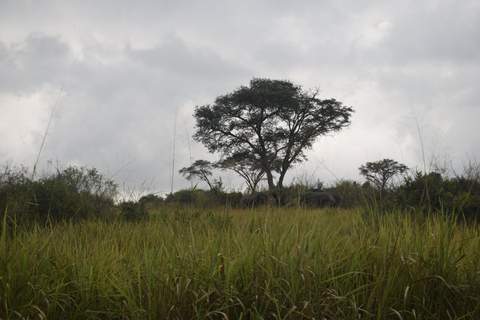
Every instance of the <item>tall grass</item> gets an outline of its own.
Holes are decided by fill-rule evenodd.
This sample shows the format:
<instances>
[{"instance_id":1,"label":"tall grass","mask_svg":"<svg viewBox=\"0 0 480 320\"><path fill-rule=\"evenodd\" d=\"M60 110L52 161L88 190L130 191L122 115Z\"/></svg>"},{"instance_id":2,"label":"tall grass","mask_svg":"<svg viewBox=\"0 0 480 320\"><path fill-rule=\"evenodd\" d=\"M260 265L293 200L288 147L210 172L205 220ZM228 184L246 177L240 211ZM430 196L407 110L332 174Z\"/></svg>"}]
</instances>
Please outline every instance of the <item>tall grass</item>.
<instances>
[{"instance_id":1,"label":"tall grass","mask_svg":"<svg viewBox=\"0 0 480 320\"><path fill-rule=\"evenodd\" d=\"M380 212L372 209L344 210L337 209L305 210L300 208L284 209L266 207L253 210L221 210L213 211L177 210L156 212L150 220L133 223L124 222L83 221L27 230L6 230L8 224L4 221L0 244L0 318L9 319L196 319L480 319L480 235L478 226L461 224L445 215L433 215L425 218L400 212Z\"/></svg>"}]
</instances>

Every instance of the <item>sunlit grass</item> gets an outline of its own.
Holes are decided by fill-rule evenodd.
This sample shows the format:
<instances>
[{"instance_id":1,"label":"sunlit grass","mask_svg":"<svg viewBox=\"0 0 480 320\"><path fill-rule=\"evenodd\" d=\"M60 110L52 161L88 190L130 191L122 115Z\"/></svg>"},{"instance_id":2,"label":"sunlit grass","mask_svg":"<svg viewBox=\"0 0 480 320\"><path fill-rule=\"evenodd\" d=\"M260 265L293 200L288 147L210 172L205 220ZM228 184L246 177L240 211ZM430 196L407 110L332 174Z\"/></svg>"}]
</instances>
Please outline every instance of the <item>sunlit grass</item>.
<instances>
[{"instance_id":1,"label":"sunlit grass","mask_svg":"<svg viewBox=\"0 0 480 320\"><path fill-rule=\"evenodd\" d=\"M201 211L190 209L155 212L150 220L137 223L90 221L29 230L3 230L0 240L0 319L38 318L51 319L222 319L314 319L480 319L480 258L480 236L478 226L459 224L445 216L435 214L427 217L396 212L378 212L374 210L350 210L332 209L316 210L266 208L251 210L236 210L224 209Z\"/></svg>"}]
</instances>

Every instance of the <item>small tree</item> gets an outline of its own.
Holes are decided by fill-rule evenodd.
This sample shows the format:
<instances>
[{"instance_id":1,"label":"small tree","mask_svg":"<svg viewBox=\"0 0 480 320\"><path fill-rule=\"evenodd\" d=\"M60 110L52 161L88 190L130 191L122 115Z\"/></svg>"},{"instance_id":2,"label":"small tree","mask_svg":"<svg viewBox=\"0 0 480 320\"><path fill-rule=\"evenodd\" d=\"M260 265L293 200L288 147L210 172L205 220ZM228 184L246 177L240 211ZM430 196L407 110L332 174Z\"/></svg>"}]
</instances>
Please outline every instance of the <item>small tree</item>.
<instances>
[{"instance_id":1,"label":"small tree","mask_svg":"<svg viewBox=\"0 0 480 320\"><path fill-rule=\"evenodd\" d=\"M193 178L197 178L207 183L210 189L213 189L214 186L210 180L209 177L213 176L212 175L213 164L206 160L197 160L189 167L185 167L178 171L183 176L190 182Z\"/></svg>"},{"instance_id":2,"label":"small tree","mask_svg":"<svg viewBox=\"0 0 480 320\"><path fill-rule=\"evenodd\" d=\"M392 186L390 179L396 175L405 173L408 169L408 167L393 160L389 159L384 159L379 161L373 162L368 162L364 165L360 166L359 170L361 175L362 175L379 191L381 196L386 189L390 189Z\"/></svg>"},{"instance_id":3,"label":"small tree","mask_svg":"<svg viewBox=\"0 0 480 320\"><path fill-rule=\"evenodd\" d=\"M256 192L258 185L265 175L265 171L261 165L256 160L252 154L247 152L234 154L217 162L215 166L223 170L229 169L232 170L241 176L245 181L250 192Z\"/></svg>"}]
</instances>

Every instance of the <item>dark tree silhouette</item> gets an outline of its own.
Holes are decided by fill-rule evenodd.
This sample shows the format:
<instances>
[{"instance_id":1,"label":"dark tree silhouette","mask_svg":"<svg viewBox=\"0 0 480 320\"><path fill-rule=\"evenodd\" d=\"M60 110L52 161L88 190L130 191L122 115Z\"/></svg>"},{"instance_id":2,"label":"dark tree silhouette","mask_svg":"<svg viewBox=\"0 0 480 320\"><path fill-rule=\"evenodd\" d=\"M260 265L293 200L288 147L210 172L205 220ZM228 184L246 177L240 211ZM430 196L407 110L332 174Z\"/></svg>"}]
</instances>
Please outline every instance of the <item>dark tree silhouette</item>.
<instances>
[{"instance_id":1,"label":"dark tree silhouette","mask_svg":"<svg viewBox=\"0 0 480 320\"><path fill-rule=\"evenodd\" d=\"M251 153L243 152L245 153L239 153L233 154L215 163L215 166L223 170L229 169L232 170L241 176L245 181L250 192L256 192L259 182L264 178L265 174L264 170L259 163Z\"/></svg>"},{"instance_id":2,"label":"dark tree silhouette","mask_svg":"<svg viewBox=\"0 0 480 320\"><path fill-rule=\"evenodd\" d=\"M189 167L185 167L178 171L183 176L189 181L196 177L197 178L207 183L210 189L214 187L212 183L209 179L210 176L212 176L212 171L213 167L212 163L206 160L197 160Z\"/></svg>"},{"instance_id":3,"label":"dark tree silhouette","mask_svg":"<svg viewBox=\"0 0 480 320\"><path fill-rule=\"evenodd\" d=\"M273 179L273 172L279 173L277 185L282 188L284 178L287 171L293 163L306 160L305 151L312 148L313 143L322 136L339 131L350 124L350 117L353 112L352 108L343 106L341 102L332 99L322 100L317 97L319 90L303 90L301 86L295 85L289 81L253 78L249 87L243 86L231 93L217 97L213 105L197 106L194 113L196 121L196 131L193 137L197 141L203 143L211 153L220 153L223 160L236 155L247 153L251 154L252 165L261 168L265 173L268 183L269 189L274 189L276 185Z\"/></svg>"},{"instance_id":4,"label":"dark tree silhouette","mask_svg":"<svg viewBox=\"0 0 480 320\"><path fill-rule=\"evenodd\" d=\"M364 176L367 180L373 184L381 194L392 186L388 182L396 175L405 173L408 169L408 167L395 161L391 159L384 159L379 161L373 162L368 162L364 165L360 166L360 174Z\"/></svg>"}]
</instances>

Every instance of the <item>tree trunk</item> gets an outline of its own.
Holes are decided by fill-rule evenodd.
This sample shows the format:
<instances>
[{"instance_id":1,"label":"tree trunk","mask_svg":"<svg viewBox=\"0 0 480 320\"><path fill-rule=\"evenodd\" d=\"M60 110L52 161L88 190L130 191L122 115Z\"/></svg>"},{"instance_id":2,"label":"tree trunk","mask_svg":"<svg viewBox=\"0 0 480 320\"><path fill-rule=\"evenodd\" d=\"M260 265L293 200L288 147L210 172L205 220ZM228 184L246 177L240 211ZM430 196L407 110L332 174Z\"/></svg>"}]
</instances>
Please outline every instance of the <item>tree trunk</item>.
<instances>
[{"instance_id":1,"label":"tree trunk","mask_svg":"<svg viewBox=\"0 0 480 320\"><path fill-rule=\"evenodd\" d=\"M273 176L271 172L271 170L266 170L267 178L269 189L270 190L275 189L275 185L273 181Z\"/></svg>"},{"instance_id":2,"label":"tree trunk","mask_svg":"<svg viewBox=\"0 0 480 320\"><path fill-rule=\"evenodd\" d=\"M283 189L283 181L285 176L285 172L282 172L280 175L280 176L278 180L278 186L277 184L278 189Z\"/></svg>"},{"instance_id":3,"label":"tree trunk","mask_svg":"<svg viewBox=\"0 0 480 320\"><path fill-rule=\"evenodd\" d=\"M268 157L267 158L267 153L264 146L262 140L261 142L261 137L259 137L260 142L262 146L262 150L260 153L261 163L266 174L269 188L269 190L275 189L275 185L273 181L273 177L271 168Z\"/></svg>"}]
</instances>

